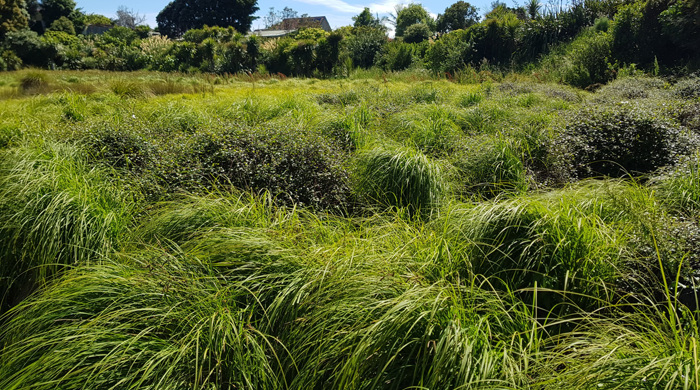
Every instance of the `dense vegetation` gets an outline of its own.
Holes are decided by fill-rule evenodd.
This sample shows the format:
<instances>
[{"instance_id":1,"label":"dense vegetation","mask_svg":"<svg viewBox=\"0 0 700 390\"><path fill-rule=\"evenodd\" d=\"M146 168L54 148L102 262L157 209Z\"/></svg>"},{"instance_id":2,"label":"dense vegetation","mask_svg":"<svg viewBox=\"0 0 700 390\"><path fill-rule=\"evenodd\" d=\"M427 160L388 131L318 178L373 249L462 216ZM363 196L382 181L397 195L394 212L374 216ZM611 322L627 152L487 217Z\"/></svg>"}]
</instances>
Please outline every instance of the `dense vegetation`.
<instances>
[{"instance_id":1,"label":"dense vegetation","mask_svg":"<svg viewBox=\"0 0 700 390\"><path fill-rule=\"evenodd\" d=\"M697 272L700 262L700 156L697 143L700 130L700 78L662 79L648 76L622 77L592 93L515 74L474 85L434 79L419 71L365 77L357 71L347 80L287 79L281 76L217 76L146 72L120 73L24 70L0 75L0 294L0 388L7 389L221 389L332 388L355 389L453 388L530 389L699 389Z\"/></svg>"},{"instance_id":2,"label":"dense vegetation","mask_svg":"<svg viewBox=\"0 0 700 390\"><path fill-rule=\"evenodd\" d=\"M368 8L355 17L353 26L340 27L330 33L310 24L282 38L264 38L248 34L256 7L253 0L226 1L227 11L212 1L172 1L157 18L161 35L151 35L150 27L136 24L139 16L122 9L117 20L111 21L103 16L82 14L72 0L43 0L39 8L36 3L13 0L0 8L0 70L16 70L27 66L76 70L92 69L122 71L145 70L172 72L231 74L243 73L328 78L347 78L356 69L372 69L377 73L401 71L406 69L421 70L436 77L465 81L484 80L483 74L526 73L542 81L560 82L582 88L609 82L618 76L641 71L657 75L683 75L698 70L700 47L700 7L697 0L671 0L621 1L593 0L557 6L533 1L514 9L496 1L490 10L480 10L463 1L454 3L435 19L418 3L397 8L393 21L394 40L388 37L387 21L376 19ZM273 23L280 16L272 11L265 20ZM286 8L282 16L296 15L296 11ZM30 19L21 12L22 4L26 5ZM103 28L100 32L89 30L90 25Z\"/></svg>"}]
</instances>

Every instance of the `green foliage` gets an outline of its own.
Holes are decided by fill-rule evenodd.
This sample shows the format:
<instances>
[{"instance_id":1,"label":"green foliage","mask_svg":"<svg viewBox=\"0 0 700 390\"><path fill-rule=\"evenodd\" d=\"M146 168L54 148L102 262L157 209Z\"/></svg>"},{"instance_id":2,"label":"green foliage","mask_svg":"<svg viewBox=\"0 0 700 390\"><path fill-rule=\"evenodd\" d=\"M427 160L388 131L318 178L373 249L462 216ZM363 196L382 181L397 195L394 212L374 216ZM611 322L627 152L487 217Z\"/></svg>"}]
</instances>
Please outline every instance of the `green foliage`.
<instances>
[{"instance_id":1,"label":"green foliage","mask_svg":"<svg viewBox=\"0 0 700 390\"><path fill-rule=\"evenodd\" d=\"M90 167L75 148L64 145L54 145L50 144L36 148L28 147L4 151L0 173L1 193L0 211L3 221L0 225L0 260L0 285L3 307L17 304L37 286L43 284L57 272L67 266L97 262L117 246L117 239L127 226L129 209L136 205L135 200L123 187L112 185L105 172Z\"/></svg>"},{"instance_id":2,"label":"green foliage","mask_svg":"<svg viewBox=\"0 0 700 390\"><path fill-rule=\"evenodd\" d=\"M383 29L370 27L358 27L353 29L352 34L344 40L347 49L354 65L364 68L370 68L374 63L377 55L388 40Z\"/></svg>"},{"instance_id":3,"label":"green foliage","mask_svg":"<svg viewBox=\"0 0 700 390\"><path fill-rule=\"evenodd\" d=\"M420 43L426 40L430 37L431 33L430 28L427 24L422 23L418 23L409 26L406 28L403 36L404 42L409 43Z\"/></svg>"},{"instance_id":4,"label":"green foliage","mask_svg":"<svg viewBox=\"0 0 700 390\"><path fill-rule=\"evenodd\" d=\"M64 32L71 35L75 35L75 29L73 23L67 17L63 16L54 21L47 30L50 31Z\"/></svg>"},{"instance_id":5,"label":"green foliage","mask_svg":"<svg viewBox=\"0 0 700 390\"><path fill-rule=\"evenodd\" d=\"M488 138L480 142L475 140L464 149L459 151L451 158L452 162L458 170L459 192L468 195L474 195L485 198L491 198L503 194L515 194L524 193L528 188L528 180L520 154L516 147L508 140Z\"/></svg>"},{"instance_id":6,"label":"green foliage","mask_svg":"<svg viewBox=\"0 0 700 390\"><path fill-rule=\"evenodd\" d=\"M472 25L477 23L479 19L478 11L474 6L467 2L460 0L445 9L444 14L438 15L436 25L437 31L444 33L462 29L466 29Z\"/></svg>"},{"instance_id":7,"label":"green foliage","mask_svg":"<svg viewBox=\"0 0 700 390\"><path fill-rule=\"evenodd\" d=\"M28 30L20 30L22 31L11 32L7 34L4 42L7 48L16 54L22 61L25 65L41 66L45 66L52 62L55 55L55 47L42 41L35 32Z\"/></svg>"},{"instance_id":8,"label":"green foliage","mask_svg":"<svg viewBox=\"0 0 700 390\"><path fill-rule=\"evenodd\" d=\"M369 8L365 7L359 15L352 17L352 19L354 22L353 27L361 27L384 28L381 20L373 16Z\"/></svg>"},{"instance_id":9,"label":"green foliage","mask_svg":"<svg viewBox=\"0 0 700 390\"><path fill-rule=\"evenodd\" d=\"M557 143L563 146L563 158L571 162L574 173L580 178L601 175L619 177L651 172L661 167L676 162L680 156L689 152L694 141L686 136L678 126L641 107L623 105L618 107L604 108L586 108L581 110L569 122Z\"/></svg>"},{"instance_id":10,"label":"green foliage","mask_svg":"<svg viewBox=\"0 0 700 390\"><path fill-rule=\"evenodd\" d=\"M2 0L0 3L0 42L4 39L7 33L24 29L28 27L28 16L24 9L24 0Z\"/></svg>"},{"instance_id":11,"label":"green foliage","mask_svg":"<svg viewBox=\"0 0 700 390\"><path fill-rule=\"evenodd\" d=\"M397 40L389 43L384 46L380 55L376 60L377 64L388 70L395 71L399 71L407 69L412 65L414 60L415 46L409 43L402 42Z\"/></svg>"},{"instance_id":12,"label":"green foliage","mask_svg":"<svg viewBox=\"0 0 700 390\"><path fill-rule=\"evenodd\" d=\"M201 164L201 175L211 183L227 183L239 188L256 192L268 191L282 203L293 204L326 210L343 211L349 207L348 173L342 163L344 157L323 139L314 136L300 137L288 131L267 127L262 127L254 130L240 129L232 129L220 135L202 136L196 141L194 156Z\"/></svg>"},{"instance_id":13,"label":"green foliage","mask_svg":"<svg viewBox=\"0 0 700 390\"><path fill-rule=\"evenodd\" d=\"M673 3L659 15L659 19L662 25L662 31L675 45L688 51L688 53L700 51L700 36L697 34L700 29L700 3L696 0L684 0Z\"/></svg>"},{"instance_id":14,"label":"green foliage","mask_svg":"<svg viewBox=\"0 0 700 390\"><path fill-rule=\"evenodd\" d=\"M572 42L563 46L550 56L552 71L557 72L565 83L582 88L597 83L605 83L612 79L613 74L609 64L613 54L611 37L609 33L588 31L578 37Z\"/></svg>"},{"instance_id":15,"label":"green foliage","mask_svg":"<svg viewBox=\"0 0 700 390\"><path fill-rule=\"evenodd\" d=\"M430 32L435 30L435 22L426 10L420 4L412 3L408 5L397 8L395 33L396 37L403 37L409 26L416 24L424 24L429 27Z\"/></svg>"},{"instance_id":16,"label":"green foliage","mask_svg":"<svg viewBox=\"0 0 700 390\"><path fill-rule=\"evenodd\" d=\"M256 0L241 0L231 1L221 4L215 1L207 0L199 0L191 2L180 0L173 0L158 15L156 19L160 33L175 38L182 36L188 30L201 28L206 25L224 27L232 26L237 32L248 33L254 19L253 15L258 9Z\"/></svg>"},{"instance_id":17,"label":"green foliage","mask_svg":"<svg viewBox=\"0 0 700 390\"><path fill-rule=\"evenodd\" d=\"M439 164L432 161L422 153L408 148L394 148L376 147L363 152L358 157L355 189L361 196L386 207L406 208L411 214L418 214L429 215L439 204L445 191L445 184Z\"/></svg>"},{"instance_id":18,"label":"green foliage","mask_svg":"<svg viewBox=\"0 0 700 390\"><path fill-rule=\"evenodd\" d=\"M41 15L44 23L50 26L53 22L63 17L70 18L71 14L75 11L76 4L74 0L41 0Z\"/></svg>"}]
</instances>

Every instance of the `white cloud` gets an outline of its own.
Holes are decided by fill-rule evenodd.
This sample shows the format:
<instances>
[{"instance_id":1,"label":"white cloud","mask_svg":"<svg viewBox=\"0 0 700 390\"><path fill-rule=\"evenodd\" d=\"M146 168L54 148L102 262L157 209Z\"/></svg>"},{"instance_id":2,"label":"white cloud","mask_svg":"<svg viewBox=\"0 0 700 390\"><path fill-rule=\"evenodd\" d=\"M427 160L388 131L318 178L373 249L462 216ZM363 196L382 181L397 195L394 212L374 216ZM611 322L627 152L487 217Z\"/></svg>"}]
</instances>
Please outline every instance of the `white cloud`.
<instances>
[{"instance_id":1,"label":"white cloud","mask_svg":"<svg viewBox=\"0 0 700 390\"><path fill-rule=\"evenodd\" d=\"M359 14L363 9L363 7L353 5L341 0L297 0L300 2L308 4L325 6L340 12L351 13Z\"/></svg>"}]
</instances>

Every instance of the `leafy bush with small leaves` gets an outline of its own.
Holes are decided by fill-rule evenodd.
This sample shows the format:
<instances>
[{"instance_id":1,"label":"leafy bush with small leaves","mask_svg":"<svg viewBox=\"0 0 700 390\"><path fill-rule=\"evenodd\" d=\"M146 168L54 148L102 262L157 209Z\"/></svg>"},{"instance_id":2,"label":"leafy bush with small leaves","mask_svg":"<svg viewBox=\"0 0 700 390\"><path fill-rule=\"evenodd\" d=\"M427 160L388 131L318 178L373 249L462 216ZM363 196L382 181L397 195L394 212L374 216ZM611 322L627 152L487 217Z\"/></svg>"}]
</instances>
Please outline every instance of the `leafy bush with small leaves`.
<instances>
[{"instance_id":1,"label":"leafy bush with small leaves","mask_svg":"<svg viewBox=\"0 0 700 390\"><path fill-rule=\"evenodd\" d=\"M562 133L557 143L565 150L557 152L572 164L572 173L580 178L602 175L614 177L621 177L630 174L649 173L661 167L675 163L680 156L688 153L697 142L694 138L683 132L679 126L641 107L626 104L608 108L591 107L582 109L571 120Z\"/></svg>"},{"instance_id":2,"label":"leafy bush with small leaves","mask_svg":"<svg viewBox=\"0 0 700 390\"><path fill-rule=\"evenodd\" d=\"M300 137L294 130L265 127L255 129L235 128L226 131L220 135L205 135L199 137L194 146L195 158L201 162L201 173L206 180L217 182L227 182L238 188L255 191L268 191L283 203L310 207L322 210L333 210L342 212L349 208L350 202L347 171L342 164L346 159L341 152L330 145L328 141L320 137L312 135Z\"/></svg>"},{"instance_id":3,"label":"leafy bush with small leaves","mask_svg":"<svg viewBox=\"0 0 700 390\"><path fill-rule=\"evenodd\" d=\"M115 168L124 169L135 172L141 172L149 166L153 159L154 149L152 145L140 135L136 135L123 131L112 129L103 129L105 130L92 131L86 132L83 140L92 158L102 161Z\"/></svg>"},{"instance_id":4,"label":"leafy bush with small leaves","mask_svg":"<svg viewBox=\"0 0 700 390\"><path fill-rule=\"evenodd\" d=\"M682 98L687 99L694 99L700 97L700 77L694 77L696 78L685 79L680 81L674 85L673 90L676 95Z\"/></svg>"}]
</instances>

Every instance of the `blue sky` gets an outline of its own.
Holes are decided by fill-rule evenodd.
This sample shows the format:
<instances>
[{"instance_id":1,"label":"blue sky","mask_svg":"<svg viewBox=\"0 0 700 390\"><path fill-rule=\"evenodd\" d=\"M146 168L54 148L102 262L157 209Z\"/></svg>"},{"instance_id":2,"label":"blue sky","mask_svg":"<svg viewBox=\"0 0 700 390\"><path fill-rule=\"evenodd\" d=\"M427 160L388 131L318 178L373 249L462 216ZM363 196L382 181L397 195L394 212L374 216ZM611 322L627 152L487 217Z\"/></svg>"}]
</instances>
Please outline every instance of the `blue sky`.
<instances>
[{"instance_id":1,"label":"blue sky","mask_svg":"<svg viewBox=\"0 0 700 390\"><path fill-rule=\"evenodd\" d=\"M343 26L352 24L352 17L360 13L365 7L369 7L372 12L383 16L394 10L395 5L402 3L406 4L411 1L391 0L369 0L365 1L347 0L290 0L286 1L274 0L258 0L259 11L255 16L262 16L268 13L270 7L280 10L285 7L289 7L297 11L300 15L306 13L312 16L326 16L334 29ZM113 18L118 7L122 5L139 13L146 16L146 23L152 27L156 26L155 17L171 0L121 0L116 2L100 0L76 0L77 6L87 13L97 13ZM437 0L422 3L425 8L435 16L439 13L443 13L445 8L458 0ZM479 9L481 15L490 8L491 0L475 0L469 2ZM260 19L253 22L253 29L265 27ZM512 1L506 1L510 5Z\"/></svg>"}]
</instances>

